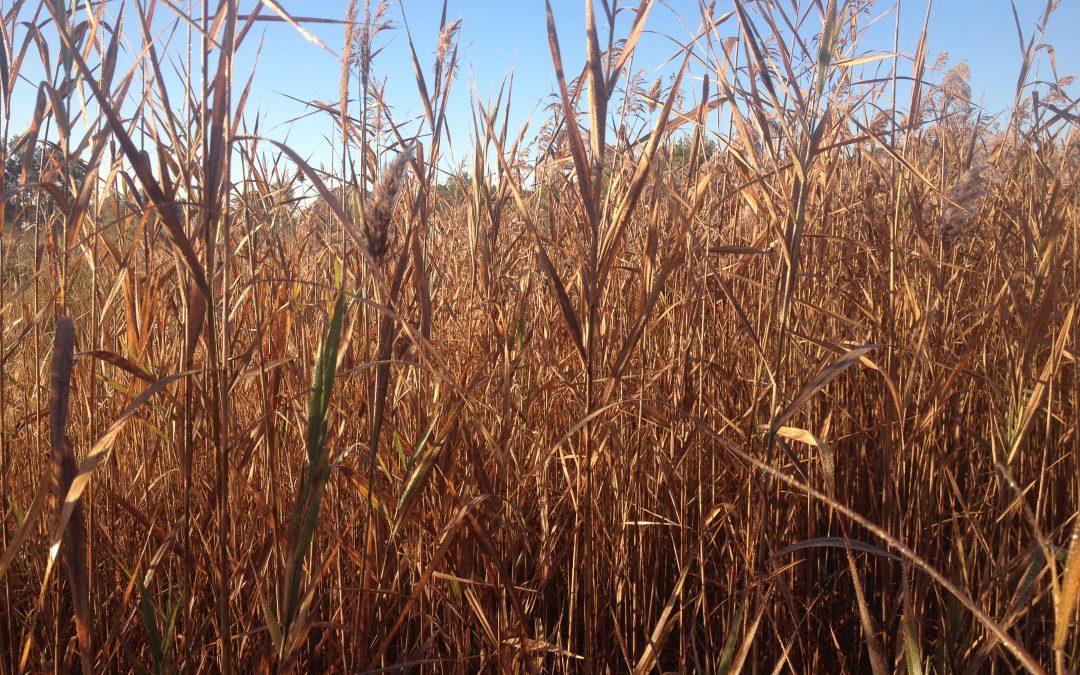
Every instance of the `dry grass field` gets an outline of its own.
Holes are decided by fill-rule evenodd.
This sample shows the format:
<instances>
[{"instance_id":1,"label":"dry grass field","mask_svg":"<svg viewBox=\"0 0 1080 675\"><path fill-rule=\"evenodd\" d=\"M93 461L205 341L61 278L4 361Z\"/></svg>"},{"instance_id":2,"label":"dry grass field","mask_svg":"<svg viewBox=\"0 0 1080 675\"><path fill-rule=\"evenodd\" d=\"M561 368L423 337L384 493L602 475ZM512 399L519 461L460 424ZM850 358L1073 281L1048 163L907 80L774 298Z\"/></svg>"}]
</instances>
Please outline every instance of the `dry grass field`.
<instances>
[{"instance_id":1,"label":"dry grass field","mask_svg":"<svg viewBox=\"0 0 1080 675\"><path fill-rule=\"evenodd\" d=\"M1080 109L1067 75L1036 81L1031 74L1056 2L1048 2L1037 25L1023 25L1013 112L991 116L974 104L966 65L927 53L925 30L913 51L861 43L869 2L706 2L685 22L700 25L694 40L673 44L669 79L644 81L633 56L654 1L587 0L574 34L546 26L557 90L526 128L510 127L513 81L474 101L471 127L450 129L445 110L463 58L455 21L431 37L385 26L398 7L353 0L343 11L339 102L320 108L336 138L336 167L319 167L258 131L234 53L263 20L306 26L270 1L243 15L236 0L213 0L169 42L154 31L186 3L9 1L2 4L3 201L0 207L0 497L0 672L849 673L1076 673L1080 666L1077 596L1080 589L1080 386L1075 309L1080 298ZM421 131L401 125L381 102L378 46L391 29L413 51ZM583 39L586 61L564 64L562 46ZM471 160L447 174L448 139ZM12 105L33 110L29 129L10 124ZM30 62L44 63L45 83L19 78Z\"/></svg>"}]
</instances>

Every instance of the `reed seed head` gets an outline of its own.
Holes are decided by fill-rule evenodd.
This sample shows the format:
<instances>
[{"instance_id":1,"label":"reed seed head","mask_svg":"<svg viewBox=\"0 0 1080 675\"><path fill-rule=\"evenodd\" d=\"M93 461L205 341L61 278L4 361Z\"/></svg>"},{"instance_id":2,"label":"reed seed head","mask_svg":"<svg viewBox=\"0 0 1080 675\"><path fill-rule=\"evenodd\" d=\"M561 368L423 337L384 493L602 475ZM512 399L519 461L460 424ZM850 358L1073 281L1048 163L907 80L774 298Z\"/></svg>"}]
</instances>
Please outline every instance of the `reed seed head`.
<instances>
[{"instance_id":1,"label":"reed seed head","mask_svg":"<svg viewBox=\"0 0 1080 675\"><path fill-rule=\"evenodd\" d=\"M962 174L958 181L946 192L947 200L943 208L939 233L946 250L950 250L960 238L966 234L970 224L979 211L989 191L990 186L996 182L996 173L991 165L981 162L974 165Z\"/></svg>"},{"instance_id":2,"label":"reed seed head","mask_svg":"<svg viewBox=\"0 0 1080 675\"><path fill-rule=\"evenodd\" d=\"M454 42L455 37L461 25L461 19L457 19L447 24L442 30L439 37L436 53L436 63L441 65L449 52Z\"/></svg>"},{"instance_id":3,"label":"reed seed head","mask_svg":"<svg viewBox=\"0 0 1080 675\"><path fill-rule=\"evenodd\" d=\"M375 260L381 259L393 242L395 231L392 218L394 209L403 184L409 163L414 155L414 146L410 145L401 151L384 169L377 185L367 204L364 223L369 252Z\"/></svg>"},{"instance_id":4,"label":"reed seed head","mask_svg":"<svg viewBox=\"0 0 1080 675\"><path fill-rule=\"evenodd\" d=\"M941 86L942 91L948 99L964 102L970 101L972 94L970 86L970 69L966 61L962 61L952 68L946 73Z\"/></svg>"}]
</instances>

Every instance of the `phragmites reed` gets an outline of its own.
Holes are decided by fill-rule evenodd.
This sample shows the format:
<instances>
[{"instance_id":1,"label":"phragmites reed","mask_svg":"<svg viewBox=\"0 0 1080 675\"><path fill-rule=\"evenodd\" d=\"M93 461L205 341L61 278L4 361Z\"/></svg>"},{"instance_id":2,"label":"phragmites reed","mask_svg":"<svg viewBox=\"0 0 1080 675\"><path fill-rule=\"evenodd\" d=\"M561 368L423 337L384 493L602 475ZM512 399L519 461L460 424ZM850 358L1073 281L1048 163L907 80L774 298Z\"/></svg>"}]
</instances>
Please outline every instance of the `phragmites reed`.
<instances>
[{"instance_id":1,"label":"phragmites reed","mask_svg":"<svg viewBox=\"0 0 1080 675\"><path fill-rule=\"evenodd\" d=\"M1071 129L1064 144L1066 156L1065 163L1067 167L1073 167L1080 163L1080 125Z\"/></svg>"},{"instance_id":2,"label":"phragmites reed","mask_svg":"<svg viewBox=\"0 0 1080 675\"><path fill-rule=\"evenodd\" d=\"M966 233L971 222L979 211L993 182L992 178L994 173L991 165L984 163L977 163L963 173L959 179L946 193L947 200L942 209L942 216L939 228L939 235L946 250L951 250Z\"/></svg>"},{"instance_id":3,"label":"phragmites reed","mask_svg":"<svg viewBox=\"0 0 1080 675\"><path fill-rule=\"evenodd\" d=\"M403 184L408 165L414 155L414 146L409 146L402 150L385 168L375 189L367 203L365 210L364 224L365 236L370 254L376 260L381 259L393 242L395 231L392 221L393 212Z\"/></svg>"},{"instance_id":4,"label":"phragmites reed","mask_svg":"<svg viewBox=\"0 0 1080 675\"><path fill-rule=\"evenodd\" d=\"M932 70L936 72L943 72L948 63L950 55L948 51L946 50L940 52L937 56L932 66Z\"/></svg>"},{"instance_id":5,"label":"phragmites reed","mask_svg":"<svg viewBox=\"0 0 1080 675\"><path fill-rule=\"evenodd\" d=\"M386 18L389 8L389 0L381 0L372 13L371 0L365 0L364 22L355 35L356 43L355 48L352 52L353 63L360 75L363 86L366 88L369 80L372 60L377 52L373 47L376 36L381 32L392 27L392 23Z\"/></svg>"},{"instance_id":6,"label":"phragmites reed","mask_svg":"<svg viewBox=\"0 0 1080 675\"><path fill-rule=\"evenodd\" d=\"M435 60L438 68L443 63L446 56L449 53L455 37L461 25L461 19L456 19L445 26L440 33L438 41Z\"/></svg>"},{"instance_id":7,"label":"phragmites reed","mask_svg":"<svg viewBox=\"0 0 1080 675\"><path fill-rule=\"evenodd\" d=\"M342 66L339 78L339 91L341 100L340 104L342 111L341 115L342 131L347 142L348 119L348 101L349 79L353 62L353 52L358 46L355 37L355 28L357 11L356 0L350 0L346 10L347 23L345 28L344 51L342 58Z\"/></svg>"},{"instance_id":8,"label":"phragmites reed","mask_svg":"<svg viewBox=\"0 0 1080 675\"><path fill-rule=\"evenodd\" d=\"M650 113L654 112L659 103L662 85L661 78L657 77L653 82L648 92L645 97L648 104Z\"/></svg>"},{"instance_id":9,"label":"phragmites reed","mask_svg":"<svg viewBox=\"0 0 1080 675\"><path fill-rule=\"evenodd\" d=\"M868 128L871 134L876 137L880 137L886 134L891 129L893 121L892 116L886 111L882 110L875 115Z\"/></svg>"},{"instance_id":10,"label":"phragmites reed","mask_svg":"<svg viewBox=\"0 0 1080 675\"><path fill-rule=\"evenodd\" d=\"M346 0L337 11L247 10L258 3L230 0L193 16L188 3L126 3L136 17L107 26L88 3L10 1L0 15L0 99L5 124L0 124L0 161L8 170L0 226L0 672L343 672L590 672L953 672L1080 673L1079 379L1075 374L1080 297L1080 144L1075 82L1052 66L1047 20L1017 15L1026 46L1017 80L973 81L960 53L933 58L929 6L921 32L867 30L869 1L675 3L660 21L650 1L506 3L500 21L529 21L515 5L545 5L547 50L499 79L456 90L467 22L485 3ZM315 49L281 35L309 23L339 44L339 71L320 83L267 68L250 43L265 20L268 39L303 60ZM285 96L313 102L300 152L288 144L290 110L253 110L271 77ZM155 40L161 12L176 14L190 39ZM897 27L915 23L925 3L890 3ZM1015 38L1008 21L986 26L985 45ZM75 120L61 99L72 90L88 95ZM967 102L984 87L1008 112ZM491 59L478 39L467 60Z\"/></svg>"},{"instance_id":11,"label":"phragmites reed","mask_svg":"<svg viewBox=\"0 0 1080 675\"><path fill-rule=\"evenodd\" d=\"M950 69L945 75L942 82L941 89L949 101L956 101L962 105L970 102L972 94L970 84L970 69L966 61L962 61Z\"/></svg>"}]
</instances>

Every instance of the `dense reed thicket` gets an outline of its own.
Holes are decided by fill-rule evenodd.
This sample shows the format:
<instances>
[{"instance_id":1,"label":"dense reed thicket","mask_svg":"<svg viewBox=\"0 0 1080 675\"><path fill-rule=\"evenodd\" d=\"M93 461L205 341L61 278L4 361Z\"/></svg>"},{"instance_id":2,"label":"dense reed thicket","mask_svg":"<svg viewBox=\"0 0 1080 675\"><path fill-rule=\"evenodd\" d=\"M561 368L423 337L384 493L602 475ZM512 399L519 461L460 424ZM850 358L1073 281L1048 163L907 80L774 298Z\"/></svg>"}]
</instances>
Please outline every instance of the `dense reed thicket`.
<instances>
[{"instance_id":1,"label":"dense reed thicket","mask_svg":"<svg viewBox=\"0 0 1080 675\"><path fill-rule=\"evenodd\" d=\"M1075 672L1080 666L1076 611L1080 572L1077 333L1080 143L1069 77L1035 81L1031 74L1056 2L1023 35L1014 110L993 117L972 103L966 67L927 54L925 30L917 45L863 45L870 2L708 3L695 8L698 33L673 54L670 77L649 87L634 56L654 2L586 1L582 33L548 32L558 92L528 128L510 128L512 81L474 105L471 129L448 128L446 110L459 65L458 24L443 16L440 36L413 35L385 4L348 3L338 104L319 106L337 140L335 166L316 168L254 127L236 51L260 20L307 25L268 1L242 15L236 0L218 0L165 38L158 28L180 10L167 2L12 2L3 9L3 149L0 424L0 672L873 672ZM423 128L400 126L381 102L378 45L389 37L410 43ZM471 163L447 177L447 139L471 142ZM560 45L585 36L586 63L564 63ZM11 128L11 110L33 108L30 128ZM37 59L49 77L39 84L20 76Z\"/></svg>"}]
</instances>

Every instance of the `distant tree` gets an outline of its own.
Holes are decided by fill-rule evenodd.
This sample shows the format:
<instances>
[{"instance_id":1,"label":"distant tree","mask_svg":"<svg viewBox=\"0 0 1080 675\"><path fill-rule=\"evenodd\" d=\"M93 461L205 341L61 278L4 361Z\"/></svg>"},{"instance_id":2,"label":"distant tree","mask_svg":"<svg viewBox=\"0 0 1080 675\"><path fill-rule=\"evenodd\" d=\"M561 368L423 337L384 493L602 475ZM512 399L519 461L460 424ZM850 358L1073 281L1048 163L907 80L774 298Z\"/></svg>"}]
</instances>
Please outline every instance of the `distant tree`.
<instances>
[{"instance_id":1,"label":"distant tree","mask_svg":"<svg viewBox=\"0 0 1080 675\"><path fill-rule=\"evenodd\" d=\"M693 137L687 135L679 138L672 143L669 151L670 163L673 168L679 168L687 165L690 161L693 141ZM707 159L711 157L717 152L718 146L714 141L704 139L701 145L701 160Z\"/></svg>"},{"instance_id":2,"label":"distant tree","mask_svg":"<svg viewBox=\"0 0 1080 675\"><path fill-rule=\"evenodd\" d=\"M11 190L22 184L29 185L42 182L48 182L59 185L66 191L69 179L77 186L81 186L86 177L88 168L84 162L75 160L64 165L61 151L53 145L39 145L34 151L24 183L20 181L25 156L25 152L16 152L9 154L4 170L4 190ZM28 188L9 198L5 217L10 222L28 207L34 206L41 194L41 189ZM64 177L63 170L69 171L68 177Z\"/></svg>"},{"instance_id":3,"label":"distant tree","mask_svg":"<svg viewBox=\"0 0 1080 675\"><path fill-rule=\"evenodd\" d=\"M439 195L453 203L457 203L465 198L471 188L472 180L471 174L467 171L463 170L459 170L449 175L446 181L437 187L437 191Z\"/></svg>"}]
</instances>

